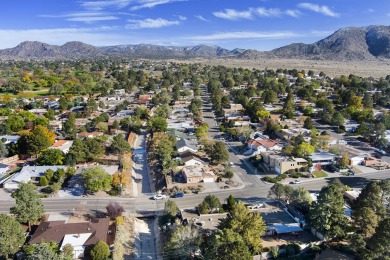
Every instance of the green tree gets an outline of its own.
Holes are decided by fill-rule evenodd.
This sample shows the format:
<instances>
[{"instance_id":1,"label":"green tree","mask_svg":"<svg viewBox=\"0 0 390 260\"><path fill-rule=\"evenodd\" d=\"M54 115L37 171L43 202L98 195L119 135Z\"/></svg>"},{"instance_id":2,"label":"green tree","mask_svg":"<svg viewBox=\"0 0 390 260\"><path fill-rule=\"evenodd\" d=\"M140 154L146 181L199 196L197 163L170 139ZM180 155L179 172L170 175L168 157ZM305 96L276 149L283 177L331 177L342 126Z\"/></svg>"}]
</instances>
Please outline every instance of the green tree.
<instances>
[{"instance_id":1,"label":"green tree","mask_svg":"<svg viewBox=\"0 0 390 260\"><path fill-rule=\"evenodd\" d=\"M383 191L379 183L374 181L366 185L361 191L361 192L358 197L355 201L352 206L353 211L354 209L354 214L358 214L356 213L362 214L358 212L365 208L371 208L375 213L378 217L380 219L384 217L386 212L383 199L382 196Z\"/></svg>"},{"instance_id":2,"label":"green tree","mask_svg":"<svg viewBox=\"0 0 390 260\"><path fill-rule=\"evenodd\" d=\"M28 260L61 260L63 256L56 254L56 252L50 247L50 243L39 243L41 244L34 245L31 253L27 255L25 259Z\"/></svg>"},{"instance_id":3,"label":"green tree","mask_svg":"<svg viewBox=\"0 0 390 260\"><path fill-rule=\"evenodd\" d=\"M44 187L48 185L49 183L48 179L44 176L42 176L39 181L40 186L43 186Z\"/></svg>"},{"instance_id":4,"label":"green tree","mask_svg":"<svg viewBox=\"0 0 390 260\"><path fill-rule=\"evenodd\" d=\"M312 129L314 126L313 120L309 117L307 117L304 122L304 126L303 127L307 129Z\"/></svg>"},{"instance_id":5,"label":"green tree","mask_svg":"<svg viewBox=\"0 0 390 260\"><path fill-rule=\"evenodd\" d=\"M98 161L103 155L105 151L104 145L103 145L101 141L98 140L98 138L85 138L83 142L86 149L85 151L87 156L87 160L92 161Z\"/></svg>"},{"instance_id":6,"label":"green tree","mask_svg":"<svg viewBox=\"0 0 390 260\"><path fill-rule=\"evenodd\" d=\"M291 119L294 117L294 102L293 93L289 89L283 108L283 114L286 118Z\"/></svg>"},{"instance_id":7,"label":"green tree","mask_svg":"<svg viewBox=\"0 0 390 260\"><path fill-rule=\"evenodd\" d=\"M110 255L110 251L109 247L105 242L100 240L100 241L96 243L91 251L91 256L92 260L107 260Z\"/></svg>"},{"instance_id":8,"label":"green tree","mask_svg":"<svg viewBox=\"0 0 390 260\"><path fill-rule=\"evenodd\" d=\"M224 143L220 141L216 141L218 142L210 142L212 143L206 145L205 150L206 154L210 157L211 161L215 164L218 164L226 162L229 160L229 153Z\"/></svg>"},{"instance_id":9,"label":"green tree","mask_svg":"<svg viewBox=\"0 0 390 260\"><path fill-rule=\"evenodd\" d=\"M69 103L67 99L65 97L61 96L59 100L58 99L60 109L62 110L60 111L66 110L68 107L68 103Z\"/></svg>"},{"instance_id":10,"label":"green tree","mask_svg":"<svg viewBox=\"0 0 390 260\"><path fill-rule=\"evenodd\" d=\"M308 213L306 218L308 225L314 228L323 235L327 238L334 239L341 238L345 235L345 231L346 219L344 215L345 210L344 207L344 200L342 195L340 191L337 187L333 185L328 185L330 186L323 187L317 199L317 201L313 202Z\"/></svg>"},{"instance_id":11,"label":"green tree","mask_svg":"<svg viewBox=\"0 0 390 260\"><path fill-rule=\"evenodd\" d=\"M44 150L39 157L36 162L36 165L62 165L65 157L64 153L61 150L57 149L46 149L48 150Z\"/></svg>"},{"instance_id":12,"label":"green tree","mask_svg":"<svg viewBox=\"0 0 390 260\"><path fill-rule=\"evenodd\" d=\"M228 199L227 200L227 208L229 212L235 207L236 203L236 201L234 197L232 196L234 195L229 195Z\"/></svg>"},{"instance_id":13,"label":"green tree","mask_svg":"<svg viewBox=\"0 0 390 260\"><path fill-rule=\"evenodd\" d=\"M153 132L165 132L167 131L167 127L168 125L166 119L161 117L160 117L155 116L151 117L147 124L148 128L149 129Z\"/></svg>"},{"instance_id":14,"label":"green tree","mask_svg":"<svg viewBox=\"0 0 390 260\"><path fill-rule=\"evenodd\" d=\"M44 126L36 125L32 130L27 136L27 152L30 154L37 154L51 146L54 142L55 137L54 133L45 127Z\"/></svg>"},{"instance_id":15,"label":"green tree","mask_svg":"<svg viewBox=\"0 0 390 260\"><path fill-rule=\"evenodd\" d=\"M312 202L312 199L309 192L303 188L301 187L294 190L289 198L290 202L292 205L303 213L307 213Z\"/></svg>"},{"instance_id":16,"label":"green tree","mask_svg":"<svg viewBox=\"0 0 390 260\"><path fill-rule=\"evenodd\" d=\"M7 156L8 154L8 150L4 143L0 140L0 158L3 158Z\"/></svg>"},{"instance_id":17,"label":"green tree","mask_svg":"<svg viewBox=\"0 0 390 260\"><path fill-rule=\"evenodd\" d=\"M75 139L76 135L76 130L77 132L76 125L76 117L75 113L71 112L68 114L68 118L63 124L63 130L65 133L67 138L71 139Z\"/></svg>"},{"instance_id":18,"label":"green tree","mask_svg":"<svg viewBox=\"0 0 390 260\"><path fill-rule=\"evenodd\" d=\"M207 214L212 213L216 211L219 211L222 207L222 205L220 201L216 196L212 195L207 195L199 206L199 211L203 214Z\"/></svg>"},{"instance_id":19,"label":"green tree","mask_svg":"<svg viewBox=\"0 0 390 260\"><path fill-rule=\"evenodd\" d=\"M11 114L10 116L9 114L7 121L6 119L5 123L12 132L18 132L24 129L24 128L26 124L22 116L21 116L17 114Z\"/></svg>"},{"instance_id":20,"label":"green tree","mask_svg":"<svg viewBox=\"0 0 390 260\"><path fill-rule=\"evenodd\" d=\"M373 107L373 101L371 95L367 92L366 92L363 97L362 103L364 108L367 108L372 109Z\"/></svg>"},{"instance_id":21,"label":"green tree","mask_svg":"<svg viewBox=\"0 0 390 260\"><path fill-rule=\"evenodd\" d=\"M253 257L241 235L231 229L222 229L224 230L219 230L212 235L207 242L207 246L205 252L205 259L212 259L219 260L232 259L236 260L240 259L246 260L253 259Z\"/></svg>"},{"instance_id":22,"label":"green tree","mask_svg":"<svg viewBox=\"0 0 390 260\"><path fill-rule=\"evenodd\" d=\"M131 147L129 143L124 139L122 135L117 135L113 137L113 140L111 145L111 149L116 152L120 154L124 154L125 152L129 152L131 151Z\"/></svg>"},{"instance_id":23,"label":"green tree","mask_svg":"<svg viewBox=\"0 0 390 260\"><path fill-rule=\"evenodd\" d=\"M84 169L83 169L82 173L81 173L84 180L84 184L86 189L91 191L93 192L102 191L100 190L108 191L111 187L112 176L109 175L102 167L98 166L93 166L95 167L91 167Z\"/></svg>"},{"instance_id":24,"label":"green tree","mask_svg":"<svg viewBox=\"0 0 390 260\"><path fill-rule=\"evenodd\" d=\"M25 239L25 232L17 221L13 218L5 214L0 214L0 255L6 259L8 259L8 256L15 254L24 243Z\"/></svg>"},{"instance_id":25,"label":"green tree","mask_svg":"<svg viewBox=\"0 0 390 260\"><path fill-rule=\"evenodd\" d=\"M305 157L313 153L314 153L315 148L311 145L309 143L303 142L297 146L295 152L295 154L299 157Z\"/></svg>"},{"instance_id":26,"label":"green tree","mask_svg":"<svg viewBox=\"0 0 390 260\"><path fill-rule=\"evenodd\" d=\"M373 209L372 209L368 207L362 207L364 208L360 208L357 210L353 211L352 216L353 222L358 234L363 235L361 236L365 239L369 238L375 233L375 229L378 225L378 217Z\"/></svg>"},{"instance_id":27,"label":"green tree","mask_svg":"<svg viewBox=\"0 0 390 260\"><path fill-rule=\"evenodd\" d=\"M28 223L29 227L29 230L31 230L31 223L34 223L41 218L44 212L44 207L42 202L39 196L35 190L35 186L31 183L21 183L16 191L11 195L15 199L16 205L10 209L10 212L15 215L17 220L21 223Z\"/></svg>"},{"instance_id":28,"label":"green tree","mask_svg":"<svg viewBox=\"0 0 390 260\"><path fill-rule=\"evenodd\" d=\"M369 249L367 253L363 255L364 259L388 259L390 255L389 251L390 245L390 218L384 218L379 224L374 235L367 241L367 248Z\"/></svg>"},{"instance_id":29,"label":"green tree","mask_svg":"<svg viewBox=\"0 0 390 260\"><path fill-rule=\"evenodd\" d=\"M340 166L343 167L347 167L345 166L349 165L349 156L347 152L344 152L342 155L342 157L340 161Z\"/></svg>"},{"instance_id":30,"label":"green tree","mask_svg":"<svg viewBox=\"0 0 390 260\"><path fill-rule=\"evenodd\" d=\"M265 230L265 225L261 215L257 213L251 212L246 207L242 201L238 201L235 207L230 211L230 215L226 218L222 220L219 226L220 229L230 229L237 233L241 235L245 243L249 249L253 253L257 253L261 252L262 246L262 242L260 236Z\"/></svg>"},{"instance_id":31,"label":"green tree","mask_svg":"<svg viewBox=\"0 0 390 260\"><path fill-rule=\"evenodd\" d=\"M176 217L179 212L179 209L177 205L174 200L170 199L169 199L165 202L164 209L164 213L167 214L173 218Z\"/></svg>"},{"instance_id":32,"label":"green tree","mask_svg":"<svg viewBox=\"0 0 390 260\"><path fill-rule=\"evenodd\" d=\"M84 162L88 161L87 160L87 156L86 147L84 143L79 139L75 139L71 147L70 148L68 153L66 157L67 157L67 161L69 165L70 164L69 162L73 160L74 160L75 163Z\"/></svg>"},{"instance_id":33,"label":"green tree","mask_svg":"<svg viewBox=\"0 0 390 260\"><path fill-rule=\"evenodd\" d=\"M74 249L71 244L67 244L63 246L62 249L64 260L73 260L74 258Z\"/></svg>"}]
</instances>

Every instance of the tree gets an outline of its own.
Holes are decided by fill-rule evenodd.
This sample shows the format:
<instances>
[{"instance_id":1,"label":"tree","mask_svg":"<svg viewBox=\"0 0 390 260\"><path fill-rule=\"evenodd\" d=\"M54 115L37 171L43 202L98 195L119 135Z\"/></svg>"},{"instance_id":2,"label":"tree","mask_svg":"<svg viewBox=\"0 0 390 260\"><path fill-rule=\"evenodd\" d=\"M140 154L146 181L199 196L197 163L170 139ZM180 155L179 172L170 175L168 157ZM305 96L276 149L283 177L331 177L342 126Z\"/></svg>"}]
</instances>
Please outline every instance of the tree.
<instances>
[{"instance_id":1,"label":"tree","mask_svg":"<svg viewBox=\"0 0 390 260\"><path fill-rule=\"evenodd\" d=\"M349 156L347 152L344 152L342 155L342 157L340 161L340 166L343 167L347 167L345 166L349 165Z\"/></svg>"},{"instance_id":2,"label":"tree","mask_svg":"<svg viewBox=\"0 0 390 260\"><path fill-rule=\"evenodd\" d=\"M167 131L167 127L168 125L166 119L161 117L160 117L155 116L151 117L148 123L148 129L149 129L153 132L165 132Z\"/></svg>"},{"instance_id":3,"label":"tree","mask_svg":"<svg viewBox=\"0 0 390 260\"><path fill-rule=\"evenodd\" d=\"M28 260L49 260L47 259L54 260L61 260L62 258L60 255L56 254L56 252L51 248L49 243L39 243L41 244L33 245L33 249L31 253L27 255L25 259Z\"/></svg>"},{"instance_id":4,"label":"tree","mask_svg":"<svg viewBox=\"0 0 390 260\"><path fill-rule=\"evenodd\" d=\"M91 251L91 256L92 260L107 260L110 255L110 250L108 245L104 242L100 240L100 241L96 243Z\"/></svg>"},{"instance_id":5,"label":"tree","mask_svg":"<svg viewBox=\"0 0 390 260\"><path fill-rule=\"evenodd\" d=\"M6 119L5 123L12 132L18 132L24 129L24 128L26 124L22 116L21 116L17 114L11 114L10 116L9 114L7 121Z\"/></svg>"},{"instance_id":6,"label":"tree","mask_svg":"<svg viewBox=\"0 0 390 260\"><path fill-rule=\"evenodd\" d=\"M83 169L82 173L81 173L84 180L84 184L86 189L91 191L93 192L102 191L100 190L108 191L111 187L112 176L111 176L100 166L93 166L95 167L91 167L84 169Z\"/></svg>"},{"instance_id":7,"label":"tree","mask_svg":"<svg viewBox=\"0 0 390 260\"><path fill-rule=\"evenodd\" d=\"M164 209L164 213L168 215L173 218L175 218L177 215L179 211L179 209L177 205L174 200L170 199L168 199L165 203Z\"/></svg>"},{"instance_id":8,"label":"tree","mask_svg":"<svg viewBox=\"0 0 390 260\"><path fill-rule=\"evenodd\" d=\"M368 207L364 207L357 210L353 211L352 216L353 222L358 234L362 235L363 238L366 239L370 238L375 232L375 229L378 225L378 217L373 209L372 209Z\"/></svg>"},{"instance_id":9,"label":"tree","mask_svg":"<svg viewBox=\"0 0 390 260\"><path fill-rule=\"evenodd\" d=\"M86 146L85 145L80 139L75 139L71 147L70 148L68 153L66 157L67 157L67 160L68 164L72 164L68 162L72 160L74 160L74 163L82 162L86 162L87 160Z\"/></svg>"},{"instance_id":10,"label":"tree","mask_svg":"<svg viewBox=\"0 0 390 260\"><path fill-rule=\"evenodd\" d=\"M73 260L74 258L74 249L71 244L66 244L62 247L63 257L64 255L64 260Z\"/></svg>"},{"instance_id":11,"label":"tree","mask_svg":"<svg viewBox=\"0 0 390 260\"><path fill-rule=\"evenodd\" d=\"M280 200L281 199L284 197L287 197L291 195L291 192L285 188L287 187L291 187L289 186L278 183L275 183L271 188L270 190L275 194L276 198ZM290 192L290 194L287 193Z\"/></svg>"},{"instance_id":12,"label":"tree","mask_svg":"<svg viewBox=\"0 0 390 260\"><path fill-rule=\"evenodd\" d=\"M0 256L1 256L7 259L9 255L15 254L24 243L25 239L25 232L17 221L13 218L5 214L0 214Z\"/></svg>"},{"instance_id":13,"label":"tree","mask_svg":"<svg viewBox=\"0 0 390 260\"><path fill-rule=\"evenodd\" d=\"M28 223L29 227L29 230L31 230L31 223L35 222L41 218L44 212L44 207L42 202L35 190L35 186L31 183L21 183L16 191L12 195L16 202L16 206L11 208L10 212L15 215L17 220L21 223Z\"/></svg>"},{"instance_id":14,"label":"tree","mask_svg":"<svg viewBox=\"0 0 390 260\"><path fill-rule=\"evenodd\" d=\"M0 158L3 158L7 156L8 154L8 150L4 143L0 140Z\"/></svg>"},{"instance_id":15,"label":"tree","mask_svg":"<svg viewBox=\"0 0 390 260\"><path fill-rule=\"evenodd\" d=\"M65 97L61 96L59 100L58 99L60 110L62 111L67 109L68 107L69 102L68 101Z\"/></svg>"},{"instance_id":16,"label":"tree","mask_svg":"<svg viewBox=\"0 0 390 260\"><path fill-rule=\"evenodd\" d=\"M105 151L105 149L101 141L97 138L87 138L83 140L86 149L85 152L87 156L87 160L92 161L98 161L103 155Z\"/></svg>"},{"instance_id":17,"label":"tree","mask_svg":"<svg viewBox=\"0 0 390 260\"><path fill-rule=\"evenodd\" d=\"M108 127L107 123L103 122L98 122L100 123L97 123L95 127L100 131L104 133L106 133L108 131Z\"/></svg>"},{"instance_id":18,"label":"tree","mask_svg":"<svg viewBox=\"0 0 390 260\"><path fill-rule=\"evenodd\" d=\"M219 226L220 229L230 229L242 236L243 240L249 249L252 253L256 253L261 252L262 246L260 234L264 233L265 229L265 225L263 220L260 214L252 212L246 207L242 201L238 201L235 206L230 212L230 215L226 218L222 220Z\"/></svg>"},{"instance_id":19,"label":"tree","mask_svg":"<svg viewBox=\"0 0 390 260\"><path fill-rule=\"evenodd\" d=\"M44 176L42 176L39 181L40 186L43 186L44 187L48 185L49 183L48 179Z\"/></svg>"},{"instance_id":20,"label":"tree","mask_svg":"<svg viewBox=\"0 0 390 260\"><path fill-rule=\"evenodd\" d=\"M308 212L311 202L312 204L312 199L309 192L303 188L301 187L296 189L292 192L292 193L289 199L290 203L291 204L296 208L299 210L304 214Z\"/></svg>"},{"instance_id":21,"label":"tree","mask_svg":"<svg viewBox=\"0 0 390 260\"><path fill-rule=\"evenodd\" d=\"M241 259L245 260L254 259L250 252L243 238L240 234L236 232L231 229L222 229L224 230L219 230L212 235L207 242L207 246L205 252L205 259L225 260L226 259Z\"/></svg>"},{"instance_id":22,"label":"tree","mask_svg":"<svg viewBox=\"0 0 390 260\"><path fill-rule=\"evenodd\" d=\"M112 142L111 147L113 150L121 155L125 153L125 152L129 152L131 151L131 147L129 143L124 139L122 135L117 135L113 137L113 141Z\"/></svg>"},{"instance_id":23,"label":"tree","mask_svg":"<svg viewBox=\"0 0 390 260\"><path fill-rule=\"evenodd\" d=\"M299 157L305 157L313 153L314 153L315 148L311 145L309 143L303 142L297 146L295 152L295 154Z\"/></svg>"},{"instance_id":24,"label":"tree","mask_svg":"<svg viewBox=\"0 0 390 260\"><path fill-rule=\"evenodd\" d=\"M309 117L307 117L304 122L304 126L303 127L310 130L311 129L315 126L314 125L313 120Z\"/></svg>"},{"instance_id":25,"label":"tree","mask_svg":"<svg viewBox=\"0 0 390 260\"><path fill-rule=\"evenodd\" d=\"M67 138L71 139L75 139L76 135L76 130L77 132L76 125L76 117L75 113L71 112L68 114L68 118L63 124L63 130L65 133Z\"/></svg>"},{"instance_id":26,"label":"tree","mask_svg":"<svg viewBox=\"0 0 390 260\"><path fill-rule=\"evenodd\" d=\"M229 195L228 199L227 200L227 208L229 212L234 208L236 204L236 200L234 199L233 195Z\"/></svg>"},{"instance_id":27,"label":"tree","mask_svg":"<svg viewBox=\"0 0 390 260\"><path fill-rule=\"evenodd\" d=\"M292 119L294 116L294 98L291 90L289 90L283 108L283 115L288 119Z\"/></svg>"},{"instance_id":28,"label":"tree","mask_svg":"<svg viewBox=\"0 0 390 260\"><path fill-rule=\"evenodd\" d=\"M61 150L57 149L48 149L44 151L43 151L39 157L36 162L36 165L62 165L65 157L64 153Z\"/></svg>"},{"instance_id":29,"label":"tree","mask_svg":"<svg viewBox=\"0 0 390 260\"><path fill-rule=\"evenodd\" d=\"M224 143L219 141L215 142L213 142L207 145L206 144L205 150L206 154L210 157L211 161L215 164L218 164L226 162L229 160L229 153Z\"/></svg>"},{"instance_id":30,"label":"tree","mask_svg":"<svg viewBox=\"0 0 390 260\"><path fill-rule=\"evenodd\" d=\"M327 238L333 239L338 238L342 238L345 234L345 226L346 220L344 216L345 209L344 208L344 200L342 195L339 189L336 186L330 185L329 186L323 187L316 201L312 203L306 219L308 224L322 234Z\"/></svg>"},{"instance_id":31,"label":"tree","mask_svg":"<svg viewBox=\"0 0 390 260\"><path fill-rule=\"evenodd\" d=\"M54 133L45 127L38 125L37 124L27 136L27 152L30 154L38 154L49 147L54 143L55 135Z\"/></svg>"},{"instance_id":32,"label":"tree","mask_svg":"<svg viewBox=\"0 0 390 260\"><path fill-rule=\"evenodd\" d=\"M390 218L384 218L379 224L374 235L367 241L367 245L368 251L363 255L363 259L388 259L389 255L390 241Z\"/></svg>"},{"instance_id":33,"label":"tree","mask_svg":"<svg viewBox=\"0 0 390 260\"><path fill-rule=\"evenodd\" d=\"M386 213L385 214L386 210L384 204L384 202L382 196L383 191L379 183L374 181L366 185L361 191L361 192L358 197L355 201L352 206L354 213L359 213L360 215L359 211L364 209L365 208L371 208L375 213L378 217L380 219L384 217Z\"/></svg>"},{"instance_id":34,"label":"tree","mask_svg":"<svg viewBox=\"0 0 390 260\"><path fill-rule=\"evenodd\" d=\"M222 207L222 205L220 201L216 196L212 195L207 195L204 199L203 201L198 207L201 214L207 214L212 213L216 211L219 211Z\"/></svg>"},{"instance_id":35,"label":"tree","mask_svg":"<svg viewBox=\"0 0 390 260\"><path fill-rule=\"evenodd\" d=\"M371 95L367 92L366 91L363 97L362 103L364 108L367 108L372 109L373 107L373 101Z\"/></svg>"},{"instance_id":36,"label":"tree","mask_svg":"<svg viewBox=\"0 0 390 260\"><path fill-rule=\"evenodd\" d=\"M111 202L106 206L107 214L111 219L116 219L116 217L121 216L124 211L125 211L122 205L117 202Z\"/></svg>"}]
</instances>

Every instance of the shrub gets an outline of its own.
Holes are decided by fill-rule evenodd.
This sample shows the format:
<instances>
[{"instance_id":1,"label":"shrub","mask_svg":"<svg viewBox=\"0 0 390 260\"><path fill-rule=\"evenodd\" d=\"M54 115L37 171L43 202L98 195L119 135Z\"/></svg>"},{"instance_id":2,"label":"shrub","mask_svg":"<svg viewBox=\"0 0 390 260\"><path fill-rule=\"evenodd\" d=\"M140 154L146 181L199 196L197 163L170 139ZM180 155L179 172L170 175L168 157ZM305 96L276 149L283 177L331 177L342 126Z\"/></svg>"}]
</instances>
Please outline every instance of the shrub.
<instances>
[{"instance_id":1,"label":"shrub","mask_svg":"<svg viewBox=\"0 0 390 260\"><path fill-rule=\"evenodd\" d=\"M40 179L39 184L40 182L40 186L46 186L50 183L49 182L45 176L42 176Z\"/></svg>"}]
</instances>

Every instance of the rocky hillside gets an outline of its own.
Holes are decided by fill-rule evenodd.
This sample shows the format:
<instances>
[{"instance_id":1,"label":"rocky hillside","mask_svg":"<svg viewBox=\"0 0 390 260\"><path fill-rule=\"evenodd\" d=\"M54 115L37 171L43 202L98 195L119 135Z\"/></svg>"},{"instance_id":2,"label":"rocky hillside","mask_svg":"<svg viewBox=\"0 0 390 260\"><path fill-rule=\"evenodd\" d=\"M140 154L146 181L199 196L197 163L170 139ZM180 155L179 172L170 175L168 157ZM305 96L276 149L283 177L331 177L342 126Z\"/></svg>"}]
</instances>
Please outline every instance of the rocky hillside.
<instances>
[{"instance_id":1,"label":"rocky hillside","mask_svg":"<svg viewBox=\"0 0 390 260\"><path fill-rule=\"evenodd\" d=\"M201 45L184 47L151 45L149 44L125 45L97 47L79 42L69 42L61 46L51 45L39 42L24 42L13 48L0 50L0 60L13 59L24 60L28 59L43 60L76 59L88 59L108 57L149 58L177 58L181 59L199 57L209 58L224 57L231 57L245 59L270 59L277 58L288 59L290 58L299 59L353 61L363 60L390 59L390 26L368 26L366 27L351 27L341 29L324 39L312 44L296 43L269 51L263 52L252 50L246 50L237 48L233 50L229 50L216 46Z\"/></svg>"},{"instance_id":2,"label":"rocky hillside","mask_svg":"<svg viewBox=\"0 0 390 260\"><path fill-rule=\"evenodd\" d=\"M34 41L26 41L13 48L5 49L0 51L0 59L7 59L24 60L28 59L35 60L50 60L71 59L75 59L95 57L102 57L106 55L102 50L91 45L86 44L81 42L69 42L61 46L51 45L45 43Z\"/></svg>"},{"instance_id":3,"label":"rocky hillside","mask_svg":"<svg viewBox=\"0 0 390 260\"><path fill-rule=\"evenodd\" d=\"M300 58L326 60L343 60L347 61L352 60L363 60L386 59L390 58L390 26L370 26L366 27L351 27L340 29L328 37L312 44L305 44L299 43L293 44L270 51L268 54L279 58Z\"/></svg>"}]
</instances>

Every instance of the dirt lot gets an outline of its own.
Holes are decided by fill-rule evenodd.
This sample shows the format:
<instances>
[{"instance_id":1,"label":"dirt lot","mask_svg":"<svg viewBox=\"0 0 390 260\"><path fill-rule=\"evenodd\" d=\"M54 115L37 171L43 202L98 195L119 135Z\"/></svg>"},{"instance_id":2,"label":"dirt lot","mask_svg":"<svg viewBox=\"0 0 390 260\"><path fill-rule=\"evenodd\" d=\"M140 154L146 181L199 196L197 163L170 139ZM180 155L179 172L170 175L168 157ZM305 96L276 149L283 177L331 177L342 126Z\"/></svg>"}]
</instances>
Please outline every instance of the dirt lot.
<instances>
[{"instance_id":1,"label":"dirt lot","mask_svg":"<svg viewBox=\"0 0 390 260\"><path fill-rule=\"evenodd\" d=\"M127 260L134 259L134 248L135 244L134 227L134 217L128 216L124 216L124 219L123 224L118 226L116 234L116 239L114 245L115 251L113 255L113 260L120 260L124 259Z\"/></svg>"},{"instance_id":2,"label":"dirt lot","mask_svg":"<svg viewBox=\"0 0 390 260\"><path fill-rule=\"evenodd\" d=\"M184 63L199 63L209 65L223 65L229 67L258 68L256 69L276 69L280 68L284 69L313 70L316 74L322 71L327 75L333 77L343 75L355 74L356 75L366 77L384 77L390 73L390 61L356 61L352 62L330 61L307 60L287 59L265 59L251 60L229 59L226 58L222 59L202 59L180 60L182 61L175 60L175 62Z\"/></svg>"}]
</instances>

